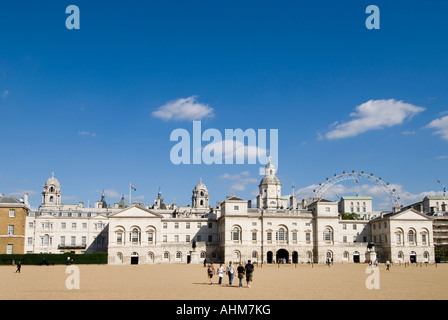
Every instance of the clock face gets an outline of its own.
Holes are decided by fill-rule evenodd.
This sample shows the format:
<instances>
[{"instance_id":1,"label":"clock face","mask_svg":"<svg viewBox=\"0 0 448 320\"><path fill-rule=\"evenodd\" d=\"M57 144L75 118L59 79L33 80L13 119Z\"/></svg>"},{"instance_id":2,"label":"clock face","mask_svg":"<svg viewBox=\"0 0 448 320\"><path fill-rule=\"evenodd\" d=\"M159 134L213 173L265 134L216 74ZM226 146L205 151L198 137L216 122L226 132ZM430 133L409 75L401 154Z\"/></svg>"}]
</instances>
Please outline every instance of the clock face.
<instances>
[{"instance_id":1,"label":"clock face","mask_svg":"<svg viewBox=\"0 0 448 320\"><path fill-rule=\"evenodd\" d=\"M274 189L270 189L269 193L272 195L276 192L275 191Z\"/></svg>"}]
</instances>

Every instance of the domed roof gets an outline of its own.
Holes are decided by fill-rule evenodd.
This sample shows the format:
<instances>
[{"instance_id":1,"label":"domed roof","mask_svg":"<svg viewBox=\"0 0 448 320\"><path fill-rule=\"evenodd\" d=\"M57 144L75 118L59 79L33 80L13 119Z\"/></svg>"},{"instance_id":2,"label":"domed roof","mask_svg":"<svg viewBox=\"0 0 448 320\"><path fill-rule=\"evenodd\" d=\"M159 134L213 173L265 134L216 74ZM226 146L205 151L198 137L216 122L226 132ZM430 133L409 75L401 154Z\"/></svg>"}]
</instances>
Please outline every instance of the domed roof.
<instances>
[{"instance_id":1,"label":"domed roof","mask_svg":"<svg viewBox=\"0 0 448 320\"><path fill-rule=\"evenodd\" d=\"M266 176L261 180L260 185L281 185L280 181L279 180L276 176L272 175L268 175L270 176Z\"/></svg>"},{"instance_id":2,"label":"domed roof","mask_svg":"<svg viewBox=\"0 0 448 320\"><path fill-rule=\"evenodd\" d=\"M59 187L60 186L59 182L55 177L54 179L54 174L52 171L52 175L51 178L50 178L46 181L45 185L54 185Z\"/></svg>"},{"instance_id":3,"label":"domed roof","mask_svg":"<svg viewBox=\"0 0 448 320\"><path fill-rule=\"evenodd\" d=\"M204 186L206 185L202 183L202 179L200 179L200 182L195 186L194 190L207 190L206 186Z\"/></svg>"},{"instance_id":4,"label":"domed roof","mask_svg":"<svg viewBox=\"0 0 448 320\"><path fill-rule=\"evenodd\" d=\"M0 203L20 203L20 201L12 197L2 196L0 196Z\"/></svg>"}]
</instances>

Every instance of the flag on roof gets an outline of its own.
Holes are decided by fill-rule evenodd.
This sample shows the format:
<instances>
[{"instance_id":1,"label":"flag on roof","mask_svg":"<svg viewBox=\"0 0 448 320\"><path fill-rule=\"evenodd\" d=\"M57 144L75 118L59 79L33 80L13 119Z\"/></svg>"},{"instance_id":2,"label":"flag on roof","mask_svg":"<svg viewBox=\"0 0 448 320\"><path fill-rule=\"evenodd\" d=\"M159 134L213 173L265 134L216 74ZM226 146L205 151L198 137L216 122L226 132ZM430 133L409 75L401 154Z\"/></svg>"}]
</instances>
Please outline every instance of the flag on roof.
<instances>
[{"instance_id":1,"label":"flag on roof","mask_svg":"<svg viewBox=\"0 0 448 320\"><path fill-rule=\"evenodd\" d=\"M136 190L136 188L132 185L131 186L131 190L132 188L135 192Z\"/></svg>"},{"instance_id":2,"label":"flag on roof","mask_svg":"<svg viewBox=\"0 0 448 320\"><path fill-rule=\"evenodd\" d=\"M437 183L440 183L440 180L436 179Z\"/></svg>"}]
</instances>

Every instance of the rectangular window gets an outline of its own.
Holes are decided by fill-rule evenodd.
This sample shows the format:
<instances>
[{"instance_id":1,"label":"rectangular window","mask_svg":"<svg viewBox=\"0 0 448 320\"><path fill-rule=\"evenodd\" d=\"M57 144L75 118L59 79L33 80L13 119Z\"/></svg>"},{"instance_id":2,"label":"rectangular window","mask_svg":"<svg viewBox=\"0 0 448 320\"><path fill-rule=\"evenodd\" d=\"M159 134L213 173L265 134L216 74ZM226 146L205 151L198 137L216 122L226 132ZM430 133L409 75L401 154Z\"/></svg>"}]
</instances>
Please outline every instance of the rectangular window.
<instances>
[{"instance_id":1,"label":"rectangular window","mask_svg":"<svg viewBox=\"0 0 448 320\"><path fill-rule=\"evenodd\" d=\"M28 237L28 245L32 245L33 243L33 238L32 237Z\"/></svg>"},{"instance_id":2,"label":"rectangular window","mask_svg":"<svg viewBox=\"0 0 448 320\"><path fill-rule=\"evenodd\" d=\"M174 237L174 241L177 242L179 242L179 235L175 235Z\"/></svg>"},{"instance_id":3,"label":"rectangular window","mask_svg":"<svg viewBox=\"0 0 448 320\"><path fill-rule=\"evenodd\" d=\"M60 244L61 246L65 246L65 236L61 236L60 239Z\"/></svg>"},{"instance_id":4,"label":"rectangular window","mask_svg":"<svg viewBox=\"0 0 448 320\"><path fill-rule=\"evenodd\" d=\"M6 254L13 254L13 245L11 244L7 244L7 247Z\"/></svg>"},{"instance_id":5,"label":"rectangular window","mask_svg":"<svg viewBox=\"0 0 448 320\"><path fill-rule=\"evenodd\" d=\"M426 245L426 234L422 234L422 244Z\"/></svg>"},{"instance_id":6,"label":"rectangular window","mask_svg":"<svg viewBox=\"0 0 448 320\"><path fill-rule=\"evenodd\" d=\"M297 234L298 233L294 232L292 234L292 239L293 241L297 241Z\"/></svg>"},{"instance_id":7,"label":"rectangular window","mask_svg":"<svg viewBox=\"0 0 448 320\"><path fill-rule=\"evenodd\" d=\"M212 223L208 223L208 227L210 230L213 226L213 224Z\"/></svg>"},{"instance_id":8,"label":"rectangular window","mask_svg":"<svg viewBox=\"0 0 448 320\"><path fill-rule=\"evenodd\" d=\"M9 212L9 217L15 217L15 209L10 209Z\"/></svg>"},{"instance_id":9,"label":"rectangular window","mask_svg":"<svg viewBox=\"0 0 448 320\"><path fill-rule=\"evenodd\" d=\"M186 225L186 229L190 229L190 222L187 222Z\"/></svg>"},{"instance_id":10,"label":"rectangular window","mask_svg":"<svg viewBox=\"0 0 448 320\"><path fill-rule=\"evenodd\" d=\"M175 229L179 229L179 223L177 222L175 222L175 226L174 224Z\"/></svg>"},{"instance_id":11,"label":"rectangular window","mask_svg":"<svg viewBox=\"0 0 448 320\"><path fill-rule=\"evenodd\" d=\"M83 229L87 229L87 223L82 223L82 227ZM100 222L98 225L97 223L97 228L100 229L102 228L102 224Z\"/></svg>"},{"instance_id":12,"label":"rectangular window","mask_svg":"<svg viewBox=\"0 0 448 320\"><path fill-rule=\"evenodd\" d=\"M121 233L117 233L116 235L116 239L117 243L121 243L122 242L122 238L123 234Z\"/></svg>"},{"instance_id":13,"label":"rectangular window","mask_svg":"<svg viewBox=\"0 0 448 320\"><path fill-rule=\"evenodd\" d=\"M167 242L167 235L163 235L163 242Z\"/></svg>"},{"instance_id":14,"label":"rectangular window","mask_svg":"<svg viewBox=\"0 0 448 320\"><path fill-rule=\"evenodd\" d=\"M201 228L201 223L199 221L197 224L197 228Z\"/></svg>"},{"instance_id":15,"label":"rectangular window","mask_svg":"<svg viewBox=\"0 0 448 320\"><path fill-rule=\"evenodd\" d=\"M8 235L14 235L14 225L9 225L8 228Z\"/></svg>"},{"instance_id":16,"label":"rectangular window","mask_svg":"<svg viewBox=\"0 0 448 320\"><path fill-rule=\"evenodd\" d=\"M239 206L234 206L234 210L237 211L239 210Z\"/></svg>"},{"instance_id":17,"label":"rectangular window","mask_svg":"<svg viewBox=\"0 0 448 320\"><path fill-rule=\"evenodd\" d=\"M72 229L76 229L77 225L76 223L72 223Z\"/></svg>"},{"instance_id":18,"label":"rectangular window","mask_svg":"<svg viewBox=\"0 0 448 320\"><path fill-rule=\"evenodd\" d=\"M253 242L257 241L257 232L252 232L252 241L255 241Z\"/></svg>"},{"instance_id":19,"label":"rectangular window","mask_svg":"<svg viewBox=\"0 0 448 320\"><path fill-rule=\"evenodd\" d=\"M346 243L347 241L347 236L343 236L343 243Z\"/></svg>"},{"instance_id":20,"label":"rectangular window","mask_svg":"<svg viewBox=\"0 0 448 320\"><path fill-rule=\"evenodd\" d=\"M28 226L29 228L33 228L34 224L33 222L29 222Z\"/></svg>"},{"instance_id":21,"label":"rectangular window","mask_svg":"<svg viewBox=\"0 0 448 320\"><path fill-rule=\"evenodd\" d=\"M306 242L309 243L310 241L311 235L308 231L306 234Z\"/></svg>"},{"instance_id":22,"label":"rectangular window","mask_svg":"<svg viewBox=\"0 0 448 320\"><path fill-rule=\"evenodd\" d=\"M74 246L76 245L76 237L75 236L71 236L71 245Z\"/></svg>"},{"instance_id":23,"label":"rectangular window","mask_svg":"<svg viewBox=\"0 0 448 320\"><path fill-rule=\"evenodd\" d=\"M82 236L81 244L84 245L86 245L86 236ZM97 239L97 243L102 241L100 241L101 239L101 237L98 237Z\"/></svg>"},{"instance_id":24,"label":"rectangular window","mask_svg":"<svg viewBox=\"0 0 448 320\"><path fill-rule=\"evenodd\" d=\"M208 242L212 242L213 238L213 236L212 235L208 235Z\"/></svg>"},{"instance_id":25,"label":"rectangular window","mask_svg":"<svg viewBox=\"0 0 448 320\"><path fill-rule=\"evenodd\" d=\"M186 242L190 242L190 235L186 235Z\"/></svg>"},{"instance_id":26,"label":"rectangular window","mask_svg":"<svg viewBox=\"0 0 448 320\"><path fill-rule=\"evenodd\" d=\"M163 229L167 229L167 224L165 221L163 224Z\"/></svg>"},{"instance_id":27,"label":"rectangular window","mask_svg":"<svg viewBox=\"0 0 448 320\"><path fill-rule=\"evenodd\" d=\"M353 224L353 230L356 230L357 229L357 225L355 224Z\"/></svg>"},{"instance_id":28,"label":"rectangular window","mask_svg":"<svg viewBox=\"0 0 448 320\"><path fill-rule=\"evenodd\" d=\"M64 229L66 229L66 223L64 222L61 223L61 228Z\"/></svg>"},{"instance_id":29,"label":"rectangular window","mask_svg":"<svg viewBox=\"0 0 448 320\"><path fill-rule=\"evenodd\" d=\"M272 241L272 232L267 232L267 241Z\"/></svg>"},{"instance_id":30,"label":"rectangular window","mask_svg":"<svg viewBox=\"0 0 448 320\"><path fill-rule=\"evenodd\" d=\"M151 232L152 233L148 233L148 242L153 242L153 235L155 235Z\"/></svg>"}]
</instances>

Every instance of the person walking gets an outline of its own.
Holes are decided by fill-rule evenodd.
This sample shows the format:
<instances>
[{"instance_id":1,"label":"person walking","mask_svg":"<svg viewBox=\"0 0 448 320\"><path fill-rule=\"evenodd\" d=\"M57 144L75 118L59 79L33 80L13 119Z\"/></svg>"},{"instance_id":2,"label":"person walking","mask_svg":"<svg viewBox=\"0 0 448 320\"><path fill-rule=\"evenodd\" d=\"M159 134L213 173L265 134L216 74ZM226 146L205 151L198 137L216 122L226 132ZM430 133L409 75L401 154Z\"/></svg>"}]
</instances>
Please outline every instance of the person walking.
<instances>
[{"instance_id":1,"label":"person walking","mask_svg":"<svg viewBox=\"0 0 448 320\"><path fill-rule=\"evenodd\" d=\"M224 270L224 268L221 263L220 265L217 269L217 273L219 278L219 282L218 280L219 285L222 285L223 276Z\"/></svg>"},{"instance_id":2,"label":"person walking","mask_svg":"<svg viewBox=\"0 0 448 320\"><path fill-rule=\"evenodd\" d=\"M237 270L239 282L239 287L242 287L242 280L244 277L245 269L240 261L238 268L237 266Z\"/></svg>"},{"instance_id":3,"label":"person walking","mask_svg":"<svg viewBox=\"0 0 448 320\"><path fill-rule=\"evenodd\" d=\"M389 271L390 271L390 262L388 261L386 261L386 270Z\"/></svg>"},{"instance_id":4,"label":"person walking","mask_svg":"<svg viewBox=\"0 0 448 320\"><path fill-rule=\"evenodd\" d=\"M16 273L20 273L21 267L21 261L18 261L17 266Z\"/></svg>"},{"instance_id":5,"label":"person walking","mask_svg":"<svg viewBox=\"0 0 448 320\"><path fill-rule=\"evenodd\" d=\"M228 266L227 267L226 272L229 278L229 285L231 286L233 281L234 273L235 270L233 264L232 266L232 261L230 261Z\"/></svg>"},{"instance_id":6,"label":"person walking","mask_svg":"<svg viewBox=\"0 0 448 320\"><path fill-rule=\"evenodd\" d=\"M215 269L213 265L213 262L210 262L207 267L207 273L209 280L209 284L211 285L212 283L212 279L215 272Z\"/></svg>"},{"instance_id":7,"label":"person walking","mask_svg":"<svg viewBox=\"0 0 448 320\"><path fill-rule=\"evenodd\" d=\"M245 267L246 279L248 288L251 288L251 284L253 280L254 265L251 262L251 260L248 260L248 262Z\"/></svg>"}]
</instances>

